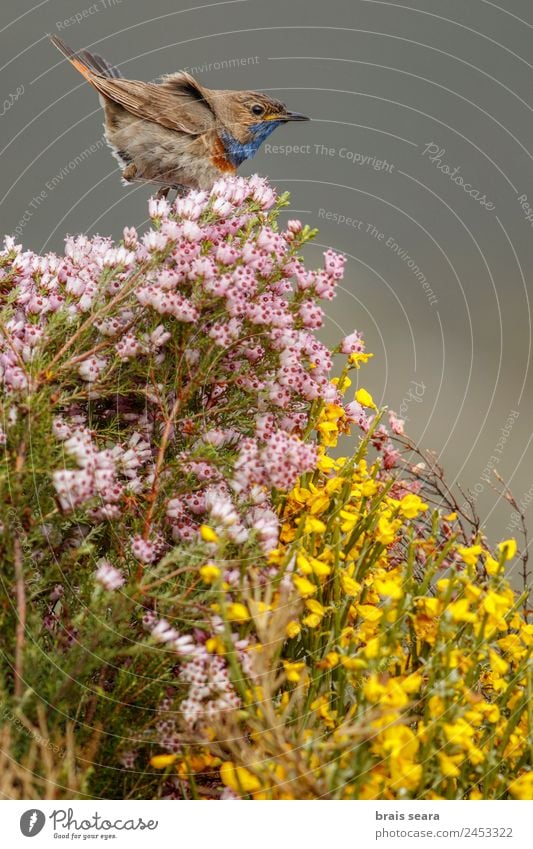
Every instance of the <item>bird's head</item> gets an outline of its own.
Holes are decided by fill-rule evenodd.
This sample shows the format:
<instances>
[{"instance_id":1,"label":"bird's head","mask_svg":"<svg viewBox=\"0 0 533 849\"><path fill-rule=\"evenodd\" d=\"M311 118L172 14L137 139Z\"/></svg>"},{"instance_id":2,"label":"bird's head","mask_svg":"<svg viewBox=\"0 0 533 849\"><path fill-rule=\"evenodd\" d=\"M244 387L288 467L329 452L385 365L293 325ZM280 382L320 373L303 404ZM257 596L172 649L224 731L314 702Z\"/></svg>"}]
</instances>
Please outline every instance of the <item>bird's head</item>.
<instances>
[{"instance_id":1,"label":"bird's head","mask_svg":"<svg viewBox=\"0 0 533 849\"><path fill-rule=\"evenodd\" d=\"M228 158L236 166L254 155L264 140L281 124L298 121L308 121L308 117L300 113L289 111L284 103L261 93L250 91L217 92L216 112L220 127L219 135L225 147Z\"/></svg>"}]
</instances>

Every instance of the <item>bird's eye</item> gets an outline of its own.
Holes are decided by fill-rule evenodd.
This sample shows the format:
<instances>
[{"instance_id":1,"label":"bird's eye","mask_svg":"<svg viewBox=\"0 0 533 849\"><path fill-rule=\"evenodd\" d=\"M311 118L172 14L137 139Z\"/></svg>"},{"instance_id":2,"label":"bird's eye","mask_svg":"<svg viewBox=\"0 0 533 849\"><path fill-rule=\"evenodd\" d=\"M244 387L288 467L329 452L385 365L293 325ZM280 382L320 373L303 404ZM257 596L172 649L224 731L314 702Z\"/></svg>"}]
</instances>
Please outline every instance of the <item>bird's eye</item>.
<instances>
[{"instance_id":1,"label":"bird's eye","mask_svg":"<svg viewBox=\"0 0 533 849\"><path fill-rule=\"evenodd\" d=\"M263 106L259 104L256 104L251 107L251 111L254 115L259 116L263 115L265 110Z\"/></svg>"}]
</instances>

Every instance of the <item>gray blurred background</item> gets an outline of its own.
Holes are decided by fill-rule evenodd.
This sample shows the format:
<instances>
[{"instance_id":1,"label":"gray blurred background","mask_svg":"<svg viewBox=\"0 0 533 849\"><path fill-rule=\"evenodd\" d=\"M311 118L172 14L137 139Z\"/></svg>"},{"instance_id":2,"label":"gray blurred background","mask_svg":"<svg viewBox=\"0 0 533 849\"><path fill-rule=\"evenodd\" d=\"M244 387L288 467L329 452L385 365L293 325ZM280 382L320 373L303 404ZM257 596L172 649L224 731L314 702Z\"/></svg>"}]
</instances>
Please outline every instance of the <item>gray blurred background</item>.
<instances>
[{"instance_id":1,"label":"gray blurred background","mask_svg":"<svg viewBox=\"0 0 533 849\"><path fill-rule=\"evenodd\" d=\"M0 232L16 232L25 245L37 251L61 250L64 233L84 232L120 235L124 224L143 226L149 188L123 188L115 161L102 143L102 116L95 93L47 41L46 33L57 33L75 48L91 47L119 65L125 76L148 80L173 70L188 69L209 87L263 89L314 118L312 123L281 127L241 174L259 172L293 195L290 215L321 229L317 245L309 249L309 262L320 262L323 248L330 245L348 255L347 273L341 292L329 309L325 338L331 343L355 328L362 330L375 357L359 377L377 400L404 414L410 434L438 454L449 479L471 489L491 540L508 537L513 525L512 513L490 487L490 467L498 469L532 520L533 500L530 301L533 242L533 162L533 8L530 0L407 0L403 3L374 0L233 0L205 3L188 0L40 0L2 0L0 23L2 70Z\"/></svg>"}]
</instances>

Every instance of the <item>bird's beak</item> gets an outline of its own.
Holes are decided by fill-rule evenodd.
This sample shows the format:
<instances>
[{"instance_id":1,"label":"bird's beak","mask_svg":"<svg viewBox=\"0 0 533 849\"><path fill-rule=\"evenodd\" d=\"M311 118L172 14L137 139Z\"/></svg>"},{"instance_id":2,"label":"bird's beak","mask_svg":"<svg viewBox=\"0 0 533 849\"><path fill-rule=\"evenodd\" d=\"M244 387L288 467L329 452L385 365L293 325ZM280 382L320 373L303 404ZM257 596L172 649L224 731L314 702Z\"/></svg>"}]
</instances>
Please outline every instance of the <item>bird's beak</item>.
<instances>
[{"instance_id":1,"label":"bird's beak","mask_svg":"<svg viewBox=\"0 0 533 849\"><path fill-rule=\"evenodd\" d=\"M311 120L309 117L297 112L290 111L285 114L284 119L286 121L307 121Z\"/></svg>"}]
</instances>

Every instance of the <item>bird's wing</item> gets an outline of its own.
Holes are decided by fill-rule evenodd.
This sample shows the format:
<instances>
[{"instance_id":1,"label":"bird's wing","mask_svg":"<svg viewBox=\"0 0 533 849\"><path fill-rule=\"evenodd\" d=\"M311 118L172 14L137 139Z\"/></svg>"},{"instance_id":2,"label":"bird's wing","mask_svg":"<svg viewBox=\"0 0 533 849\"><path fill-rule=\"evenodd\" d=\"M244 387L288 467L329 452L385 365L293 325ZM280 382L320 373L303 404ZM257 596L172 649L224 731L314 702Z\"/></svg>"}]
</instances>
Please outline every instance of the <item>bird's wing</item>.
<instances>
[{"instance_id":1,"label":"bird's wing","mask_svg":"<svg viewBox=\"0 0 533 849\"><path fill-rule=\"evenodd\" d=\"M101 78L92 75L90 81L99 92L120 105L129 112L139 117L159 124L169 129L195 135L201 134L216 125L215 114L203 99L199 99L187 91L187 87L181 92L175 87L171 88L164 84L147 83L131 80Z\"/></svg>"},{"instance_id":2,"label":"bird's wing","mask_svg":"<svg viewBox=\"0 0 533 849\"><path fill-rule=\"evenodd\" d=\"M111 77L103 74L98 67L102 60L85 51L79 54L74 53L59 37L53 36L51 40L73 65L99 93L115 102L137 117L157 123L171 130L176 130L193 135L201 135L216 125L216 117L212 103L212 92L202 86L190 75L183 72L165 76L160 84Z\"/></svg>"}]
</instances>

